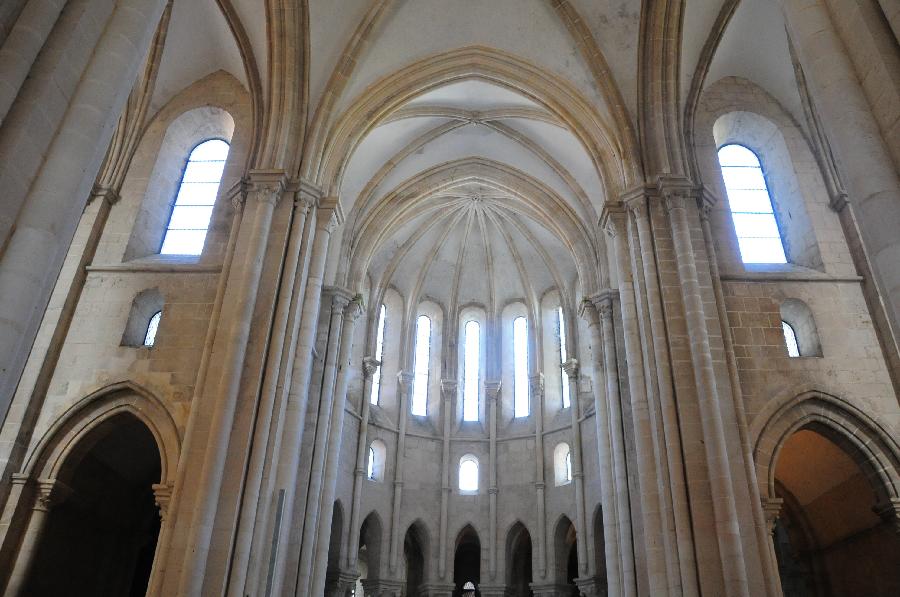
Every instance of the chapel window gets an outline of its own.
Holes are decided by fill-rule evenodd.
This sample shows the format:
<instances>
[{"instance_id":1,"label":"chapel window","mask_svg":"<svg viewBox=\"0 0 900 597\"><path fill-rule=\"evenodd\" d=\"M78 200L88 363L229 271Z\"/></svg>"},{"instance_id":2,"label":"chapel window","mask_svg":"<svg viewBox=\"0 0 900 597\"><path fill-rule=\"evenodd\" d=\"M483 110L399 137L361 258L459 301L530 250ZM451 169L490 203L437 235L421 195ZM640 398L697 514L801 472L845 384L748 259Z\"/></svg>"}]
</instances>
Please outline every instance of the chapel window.
<instances>
[{"instance_id":1,"label":"chapel window","mask_svg":"<svg viewBox=\"0 0 900 597\"><path fill-rule=\"evenodd\" d=\"M470 320L464 326L464 339L463 416L463 421L479 421L480 353L480 324L474 320Z\"/></svg>"},{"instance_id":2,"label":"chapel window","mask_svg":"<svg viewBox=\"0 0 900 597\"><path fill-rule=\"evenodd\" d=\"M564 313L561 305L557 310L557 324L559 347L560 364L561 372L561 385L562 407L569 408L570 404L569 379L567 373L563 367L568 359L566 344L566 333Z\"/></svg>"},{"instance_id":3,"label":"chapel window","mask_svg":"<svg viewBox=\"0 0 900 597\"><path fill-rule=\"evenodd\" d=\"M190 153L181 180L160 250L160 254L197 255L201 254L230 146L226 141L219 139L210 139L199 144Z\"/></svg>"},{"instance_id":4,"label":"chapel window","mask_svg":"<svg viewBox=\"0 0 900 597\"><path fill-rule=\"evenodd\" d=\"M414 380L411 411L414 416L426 416L429 377L431 332L431 319L423 314L417 318L416 325L415 356L414 369Z\"/></svg>"},{"instance_id":5,"label":"chapel window","mask_svg":"<svg viewBox=\"0 0 900 597\"><path fill-rule=\"evenodd\" d=\"M568 443L558 443L554 450L554 474L555 484L558 486L568 484L573 480L572 470L571 449Z\"/></svg>"},{"instance_id":6,"label":"chapel window","mask_svg":"<svg viewBox=\"0 0 900 597\"><path fill-rule=\"evenodd\" d=\"M382 304L379 311L379 316L377 325L376 336L375 358L378 364L373 374L371 386L370 403L375 405L379 404L380 386L381 382L383 347L384 341L386 310L386 306Z\"/></svg>"},{"instance_id":7,"label":"chapel window","mask_svg":"<svg viewBox=\"0 0 900 597\"><path fill-rule=\"evenodd\" d=\"M528 417L529 411L528 349L528 329L526 317L517 317L513 323L514 365L514 417Z\"/></svg>"},{"instance_id":8,"label":"chapel window","mask_svg":"<svg viewBox=\"0 0 900 597\"><path fill-rule=\"evenodd\" d=\"M162 313L161 311L158 311L152 315L148 322L144 338L143 345L146 347L150 347L154 346Z\"/></svg>"},{"instance_id":9,"label":"chapel window","mask_svg":"<svg viewBox=\"0 0 900 597\"><path fill-rule=\"evenodd\" d=\"M367 479L374 481L382 481L384 477L384 473L386 458L386 448L383 442L379 439L375 439L369 444L368 453L366 475Z\"/></svg>"},{"instance_id":10,"label":"chapel window","mask_svg":"<svg viewBox=\"0 0 900 597\"><path fill-rule=\"evenodd\" d=\"M782 239L774 212L771 198L760 161L755 153L742 145L728 144L719 149L718 156L727 193L730 208L738 240L742 261L746 263L787 263Z\"/></svg>"},{"instance_id":11,"label":"chapel window","mask_svg":"<svg viewBox=\"0 0 900 597\"><path fill-rule=\"evenodd\" d=\"M797 339L796 333L792 325L782 320L782 327L786 346L788 354L788 356L793 358L801 356Z\"/></svg>"},{"instance_id":12,"label":"chapel window","mask_svg":"<svg viewBox=\"0 0 900 597\"><path fill-rule=\"evenodd\" d=\"M472 455L465 455L460 459L459 470L459 490L465 492L477 492L479 485L479 466L478 459Z\"/></svg>"}]
</instances>

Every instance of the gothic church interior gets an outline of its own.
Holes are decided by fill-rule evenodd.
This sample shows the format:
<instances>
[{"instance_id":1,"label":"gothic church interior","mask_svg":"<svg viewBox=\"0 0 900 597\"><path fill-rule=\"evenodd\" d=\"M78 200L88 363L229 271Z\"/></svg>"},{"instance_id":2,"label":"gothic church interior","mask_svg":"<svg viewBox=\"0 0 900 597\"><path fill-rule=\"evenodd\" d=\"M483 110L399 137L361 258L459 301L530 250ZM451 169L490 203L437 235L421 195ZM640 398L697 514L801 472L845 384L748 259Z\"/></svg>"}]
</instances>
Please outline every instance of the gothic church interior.
<instances>
[{"instance_id":1,"label":"gothic church interior","mask_svg":"<svg viewBox=\"0 0 900 597\"><path fill-rule=\"evenodd\" d=\"M900 2L878 0L4 0L0 12L0 586L6 596L151 596L482 597L888 597L900 589Z\"/></svg>"}]
</instances>

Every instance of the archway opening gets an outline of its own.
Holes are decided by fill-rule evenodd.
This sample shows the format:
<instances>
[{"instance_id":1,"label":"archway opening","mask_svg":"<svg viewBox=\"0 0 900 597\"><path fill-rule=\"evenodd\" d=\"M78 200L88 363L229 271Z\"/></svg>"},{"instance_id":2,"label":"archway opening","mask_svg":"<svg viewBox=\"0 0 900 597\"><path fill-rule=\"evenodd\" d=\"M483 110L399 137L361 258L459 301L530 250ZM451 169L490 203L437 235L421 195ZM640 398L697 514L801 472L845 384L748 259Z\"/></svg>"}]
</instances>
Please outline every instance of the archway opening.
<instances>
[{"instance_id":1,"label":"archway opening","mask_svg":"<svg viewBox=\"0 0 900 597\"><path fill-rule=\"evenodd\" d=\"M507 556L507 571L506 588L508 597L529 597L533 595L529 584L533 581L532 568L532 543L529 531L520 523L516 523L510 530L507 536L506 552Z\"/></svg>"},{"instance_id":2,"label":"archway opening","mask_svg":"<svg viewBox=\"0 0 900 597\"><path fill-rule=\"evenodd\" d=\"M424 529L421 524L415 523L407 530L404 540L404 555L406 571L406 597L418 597L426 576L425 566L427 560L426 551L427 541Z\"/></svg>"},{"instance_id":3,"label":"archway opening","mask_svg":"<svg viewBox=\"0 0 900 597\"><path fill-rule=\"evenodd\" d=\"M357 571L359 575L355 595L360 596L365 595L364 586L376 584L380 573L380 559L382 536L382 523L376 512L372 512L365 519L360 529L359 551L357 557Z\"/></svg>"},{"instance_id":4,"label":"archway opening","mask_svg":"<svg viewBox=\"0 0 900 597\"><path fill-rule=\"evenodd\" d=\"M605 533L603 524L602 505L596 508L593 521L594 538L594 555L596 566L596 575L606 580L607 576L607 567L605 547Z\"/></svg>"},{"instance_id":5,"label":"archway opening","mask_svg":"<svg viewBox=\"0 0 900 597\"><path fill-rule=\"evenodd\" d=\"M152 484L160 482L161 470L160 454L154 437L143 423L129 413L110 418L86 435L68 457L57 477L67 488L52 507L37 547L23 593L32 596L72 594L76 587L79 594L141 596L146 595L160 528L160 519L154 499Z\"/></svg>"},{"instance_id":6,"label":"archway opening","mask_svg":"<svg viewBox=\"0 0 900 597\"><path fill-rule=\"evenodd\" d=\"M783 500L781 514L775 528L775 550L785 597L872 595L900 595L900 541L892 525L878 517L879 499L873 482L878 483L874 466L850 441L824 426L812 425L798 430L788 438L779 453L775 471L776 496Z\"/></svg>"},{"instance_id":7,"label":"archway opening","mask_svg":"<svg viewBox=\"0 0 900 597\"><path fill-rule=\"evenodd\" d=\"M480 597L480 593L481 551L480 539L472 526L466 526L457 537L454 561L454 575L453 579L455 586L454 597L461 597L463 593L462 589L466 582L472 582L476 587L476 596Z\"/></svg>"},{"instance_id":8,"label":"archway opening","mask_svg":"<svg viewBox=\"0 0 900 597\"><path fill-rule=\"evenodd\" d=\"M340 572L341 552L343 537L343 519L344 517L343 508L339 500L334 502L333 508L329 546L327 558L326 585L330 587L336 587L339 579Z\"/></svg>"},{"instance_id":9,"label":"archway opening","mask_svg":"<svg viewBox=\"0 0 900 597\"><path fill-rule=\"evenodd\" d=\"M576 534L575 525L564 515L557 524L554 543L556 559L556 583L562 585L567 584L576 588L575 580L578 576L578 560Z\"/></svg>"}]
</instances>

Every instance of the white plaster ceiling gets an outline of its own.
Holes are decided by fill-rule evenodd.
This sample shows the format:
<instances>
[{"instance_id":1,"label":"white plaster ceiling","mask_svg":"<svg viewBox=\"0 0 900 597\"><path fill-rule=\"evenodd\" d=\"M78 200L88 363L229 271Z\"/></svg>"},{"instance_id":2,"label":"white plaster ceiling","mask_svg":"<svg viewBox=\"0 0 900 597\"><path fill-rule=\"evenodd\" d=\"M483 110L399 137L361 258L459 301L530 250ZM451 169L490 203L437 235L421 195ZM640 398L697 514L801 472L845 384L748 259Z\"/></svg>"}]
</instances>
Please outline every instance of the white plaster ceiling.
<instances>
[{"instance_id":1,"label":"white plaster ceiling","mask_svg":"<svg viewBox=\"0 0 900 597\"><path fill-rule=\"evenodd\" d=\"M231 74L247 88L248 82L240 52L226 20L215 0L176 0L173 5L169 27L155 90L151 104L151 111L156 112L182 90L206 76L219 70L223 70Z\"/></svg>"}]
</instances>

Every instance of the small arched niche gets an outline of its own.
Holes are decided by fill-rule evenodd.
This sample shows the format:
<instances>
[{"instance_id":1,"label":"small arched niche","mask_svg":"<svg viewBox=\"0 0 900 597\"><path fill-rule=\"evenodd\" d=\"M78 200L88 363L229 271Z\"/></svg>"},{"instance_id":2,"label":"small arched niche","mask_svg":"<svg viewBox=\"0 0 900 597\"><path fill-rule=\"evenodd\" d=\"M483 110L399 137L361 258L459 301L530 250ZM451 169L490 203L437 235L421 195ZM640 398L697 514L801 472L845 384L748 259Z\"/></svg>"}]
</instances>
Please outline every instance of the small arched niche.
<instances>
[{"instance_id":1,"label":"small arched niche","mask_svg":"<svg viewBox=\"0 0 900 597\"><path fill-rule=\"evenodd\" d=\"M791 329L785 328L785 341L788 348L789 355L802 357L823 357L822 349L815 321L811 310L805 302L795 298L784 299L780 306L781 321ZM791 333L796 341L796 352L791 355L790 339Z\"/></svg>"},{"instance_id":2,"label":"small arched niche","mask_svg":"<svg viewBox=\"0 0 900 597\"><path fill-rule=\"evenodd\" d=\"M154 317L162 312L164 304L164 297L157 287L144 290L137 294L133 300L121 342L121 346L138 347L151 347L155 344L156 334L153 332L153 338L149 338L148 333L150 326L154 324ZM157 328L161 321L161 314L155 321Z\"/></svg>"}]
</instances>

